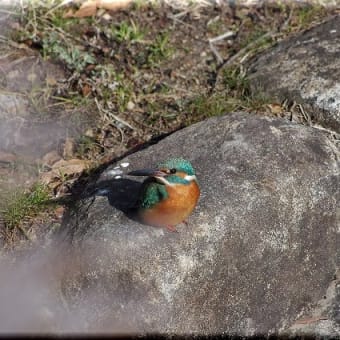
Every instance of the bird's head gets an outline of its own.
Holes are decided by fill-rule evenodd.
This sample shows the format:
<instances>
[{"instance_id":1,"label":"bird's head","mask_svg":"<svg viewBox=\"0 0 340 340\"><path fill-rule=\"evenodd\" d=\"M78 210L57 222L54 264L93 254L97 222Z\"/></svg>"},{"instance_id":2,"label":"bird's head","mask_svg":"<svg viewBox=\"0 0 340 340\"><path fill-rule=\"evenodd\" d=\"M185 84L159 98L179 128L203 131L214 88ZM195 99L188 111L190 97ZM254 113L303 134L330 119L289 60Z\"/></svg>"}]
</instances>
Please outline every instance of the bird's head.
<instances>
[{"instance_id":1,"label":"bird's head","mask_svg":"<svg viewBox=\"0 0 340 340\"><path fill-rule=\"evenodd\" d=\"M133 171L127 174L134 176L147 176L155 179L158 183L169 186L174 186L179 184L186 185L191 183L191 181L196 180L195 170L193 168L190 162L182 158L173 158L159 164L156 168L152 169L145 169Z\"/></svg>"}]
</instances>

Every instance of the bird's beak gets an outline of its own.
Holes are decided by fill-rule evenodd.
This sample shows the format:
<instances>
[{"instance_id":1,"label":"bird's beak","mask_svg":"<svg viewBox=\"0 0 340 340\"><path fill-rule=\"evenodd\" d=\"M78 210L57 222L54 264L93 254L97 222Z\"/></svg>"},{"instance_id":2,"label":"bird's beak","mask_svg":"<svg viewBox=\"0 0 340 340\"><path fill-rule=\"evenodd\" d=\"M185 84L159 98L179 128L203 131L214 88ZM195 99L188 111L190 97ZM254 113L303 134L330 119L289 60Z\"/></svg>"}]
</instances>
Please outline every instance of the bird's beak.
<instances>
[{"instance_id":1,"label":"bird's beak","mask_svg":"<svg viewBox=\"0 0 340 340\"><path fill-rule=\"evenodd\" d=\"M129 172L128 175L135 176L140 176L157 177L163 177L167 175L167 173L161 170L157 169L139 169L141 170L137 170Z\"/></svg>"}]
</instances>

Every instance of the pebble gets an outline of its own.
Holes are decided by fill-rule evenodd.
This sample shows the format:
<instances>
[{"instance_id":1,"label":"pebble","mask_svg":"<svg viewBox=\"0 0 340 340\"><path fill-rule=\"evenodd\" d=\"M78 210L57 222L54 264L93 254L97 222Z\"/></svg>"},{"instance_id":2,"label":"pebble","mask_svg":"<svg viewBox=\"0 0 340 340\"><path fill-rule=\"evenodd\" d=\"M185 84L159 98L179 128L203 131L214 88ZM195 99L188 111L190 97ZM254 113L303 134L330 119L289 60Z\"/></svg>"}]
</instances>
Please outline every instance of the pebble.
<instances>
[{"instance_id":1,"label":"pebble","mask_svg":"<svg viewBox=\"0 0 340 340\"><path fill-rule=\"evenodd\" d=\"M133 110L135 108L135 104L131 101L130 100L127 104L126 108L129 110Z\"/></svg>"}]
</instances>

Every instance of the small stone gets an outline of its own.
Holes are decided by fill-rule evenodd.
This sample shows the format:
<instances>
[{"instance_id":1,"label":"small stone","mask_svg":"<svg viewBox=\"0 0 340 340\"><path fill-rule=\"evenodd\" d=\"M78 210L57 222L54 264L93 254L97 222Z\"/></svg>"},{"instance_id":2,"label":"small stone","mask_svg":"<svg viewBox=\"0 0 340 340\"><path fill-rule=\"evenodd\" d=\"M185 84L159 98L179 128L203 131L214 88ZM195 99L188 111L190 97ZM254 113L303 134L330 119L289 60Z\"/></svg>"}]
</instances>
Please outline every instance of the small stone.
<instances>
[{"instance_id":1,"label":"small stone","mask_svg":"<svg viewBox=\"0 0 340 340\"><path fill-rule=\"evenodd\" d=\"M91 138L94 138L95 136L93 129L90 129L86 130L86 131L84 135Z\"/></svg>"},{"instance_id":2,"label":"small stone","mask_svg":"<svg viewBox=\"0 0 340 340\"><path fill-rule=\"evenodd\" d=\"M112 16L110 14L106 13L103 15L102 14L102 18L107 21L108 21L112 20Z\"/></svg>"},{"instance_id":3,"label":"small stone","mask_svg":"<svg viewBox=\"0 0 340 340\"><path fill-rule=\"evenodd\" d=\"M110 20L111 18L111 17L107 12L106 14L106 10L102 8L99 8L97 11L96 16L99 17L103 17L101 18L105 19L104 16L107 16L105 17L109 16L109 19L106 20Z\"/></svg>"},{"instance_id":4,"label":"small stone","mask_svg":"<svg viewBox=\"0 0 340 340\"><path fill-rule=\"evenodd\" d=\"M135 108L135 104L131 101L130 100L127 104L127 109L129 110L133 110Z\"/></svg>"},{"instance_id":5,"label":"small stone","mask_svg":"<svg viewBox=\"0 0 340 340\"><path fill-rule=\"evenodd\" d=\"M37 74L35 73L31 73L27 75L27 80L33 83L37 78Z\"/></svg>"}]
</instances>

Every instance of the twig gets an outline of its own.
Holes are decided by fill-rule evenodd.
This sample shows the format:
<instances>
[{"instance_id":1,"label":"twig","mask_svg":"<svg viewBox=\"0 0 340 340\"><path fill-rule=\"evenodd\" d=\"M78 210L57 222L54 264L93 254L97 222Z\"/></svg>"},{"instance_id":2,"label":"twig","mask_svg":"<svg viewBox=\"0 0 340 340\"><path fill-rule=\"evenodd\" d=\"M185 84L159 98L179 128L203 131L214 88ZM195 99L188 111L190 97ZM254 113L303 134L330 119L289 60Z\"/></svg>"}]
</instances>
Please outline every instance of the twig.
<instances>
[{"instance_id":1,"label":"twig","mask_svg":"<svg viewBox=\"0 0 340 340\"><path fill-rule=\"evenodd\" d=\"M279 31L281 31L287 28L289 24L289 23L291 20L293 13L293 8L290 8L289 10L289 14L287 19L284 22L279 29Z\"/></svg>"},{"instance_id":2,"label":"twig","mask_svg":"<svg viewBox=\"0 0 340 340\"><path fill-rule=\"evenodd\" d=\"M181 24L194 29L195 27L195 26L188 23L182 20L176 15L170 15L169 18L173 20L175 22L179 22Z\"/></svg>"},{"instance_id":3,"label":"twig","mask_svg":"<svg viewBox=\"0 0 340 340\"><path fill-rule=\"evenodd\" d=\"M96 49L100 51L102 50L102 48L96 45L91 43L88 41L87 40L78 38L73 35L66 32L59 28L54 26L53 29L54 30L56 30L68 37L68 38L81 44L85 43L88 46Z\"/></svg>"},{"instance_id":4,"label":"twig","mask_svg":"<svg viewBox=\"0 0 340 340\"><path fill-rule=\"evenodd\" d=\"M65 0L63 1L55 6L55 7L52 8L46 12L45 17L46 17L51 13L59 8L68 4L69 3L73 2L73 0Z\"/></svg>"},{"instance_id":5,"label":"twig","mask_svg":"<svg viewBox=\"0 0 340 340\"><path fill-rule=\"evenodd\" d=\"M23 44L19 44L8 38L2 35L0 35L0 40L6 43L12 47L19 49L25 49L29 50L29 47L27 45Z\"/></svg>"},{"instance_id":6,"label":"twig","mask_svg":"<svg viewBox=\"0 0 340 340\"><path fill-rule=\"evenodd\" d=\"M207 22L207 27L213 23L219 20L220 19L220 15L217 15L217 16L211 19Z\"/></svg>"},{"instance_id":7,"label":"twig","mask_svg":"<svg viewBox=\"0 0 340 340\"><path fill-rule=\"evenodd\" d=\"M235 36L236 33L232 31L228 31L216 37L209 39L209 43L214 43L221 40L229 38Z\"/></svg>"},{"instance_id":8,"label":"twig","mask_svg":"<svg viewBox=\"0 0 340 340\"><path fill-rule=\"evenodd\" d=\"M313 124L313 126L312 127L321 131L323 131L332 135L334 139L339 139L340 141L340 133L336 132L333 130L328 129L318 125Z\"/></svg>"},{"instance_id":9,"label":"twig","mask_svg":"<svg viewBox=\"0 0 340 340\"><path fill-rule=\"evenodd\" d=\"M277 34L272 31L264 34L255 40L250 43L228 59L227 59L223 65L223 67L230 65L236 60L251 49L258 44L259 41L268 37L273 37Z\"/></svg>"},{"instance_id":10,"label":"twig","mask_svg":"<svg viewBox=\"0 0 340 340\"><path fill-rule=\"evenodd\" d=\"M247 52L240 60L240 64L243 64L248 58L251 54L251 51Z\"/></svg>"},{"instance_id":11,"label":"twig","mask_svg":"<svg viewBox=\"0 0 340 340\"><path fill-rule=\"evenodd\" d=\"M218 62L218 64L222 64L224 60L223 59L219 53L217 49L214 44L215 43L221 40L229 38L235 36L235 32L231 31L228 31L223 34L213 38L209 39L209 45L211 50L215 56Z\"/></svg>"},{"instance_id":12,"label":"twig","mask_svg":"<svg viewBox=\"0 0 340 340\"><path fill-rule=\"evenodd\" d=\"M111 112L102 108L102 107L98 101L96 97L95 96L95 100L94 98L97 107L99 111L104 113L104 117L110 122L110 119L113 119L128 127L132 130L135 130L130 124L121 118L117 116Z\"/></svg>"},{"instance_id":13,"label":"twig","mask_svg":"<svg viewBox=\"0 0 340 340\"><path fill-rule=\"evenodd\" d=\"M132 117L132 120L137 124L143 127L147 130L149 129L155 131L159 133L163 133L165 132L161 129L160 128L154 127L150 125L150 126L139 121L138 121ZM140 112L143 112L141 109Z\"/></svg>"},{"instance_id":14,"label":"twig","mask_svg":"<svg viewBox=\"0 0 340 340\"><path fill-rule=\"evenodd\" d=\"M22 226L18 225L17 224L16 228L19 229L22 233L27 239L28 240L32 242L33 242L31 238Z\"/></svg>"},{"instance_id":15,"label":"twig","mask_svg":"<svg viewBox=\"0 0 340 340\"><path fill-rule=\"evenodd\" d=\"M311 119L310 115L306 112L305 111L302 105L300 104L297 105L297 106L299 109L303 117L306 121L309 126L311 125Z\"/></svg>"},{"instance_id":16,"label":"twig","mask_svg":"<svg viewBox=\"0 0 340 340\"><path fill-rule=\"evenodd\" d=\"M211 50L215 56L219 65L221 65L223 63L223 59L219 53L214 45L210 43L209 45Z\"/></svg>"}]
</instances>

